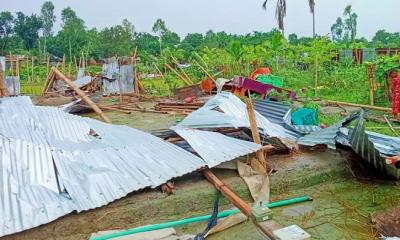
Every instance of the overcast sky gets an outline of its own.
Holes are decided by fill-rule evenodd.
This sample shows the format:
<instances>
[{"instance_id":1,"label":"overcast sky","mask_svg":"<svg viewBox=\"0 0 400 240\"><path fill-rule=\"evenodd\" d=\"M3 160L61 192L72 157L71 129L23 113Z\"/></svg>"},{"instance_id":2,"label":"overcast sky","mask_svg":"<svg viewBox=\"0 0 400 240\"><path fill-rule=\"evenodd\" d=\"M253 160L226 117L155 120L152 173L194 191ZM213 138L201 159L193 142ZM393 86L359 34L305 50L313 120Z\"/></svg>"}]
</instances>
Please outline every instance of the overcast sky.
<instances>
[{"instance_id":1,"label":"overcast sky","mask_svg":"<svg viewBox=\"0 0 400 240\"><path fill-rule=\"evenodd\" d=\"M56 30L60 29L60 13L63 8L70 6L76 11L77 15L83 19L89 28L95 27L99 29L121 23L125 17L134 24L137 31L143 31L150 32L153 24L158 17L165 20L168 28L183 36L190 32L197 32L204 33L209 30L222 31L241 34L256 31L268 31L277 26L275 18L275 0L270 0L268 12L263 11L261 7L263 0L114 0L110 1L96 0L53 0L57 16ZM366 37L370 39L377 30L384 29L390 32L400 32L400 0L316 0L317 34L322 35L329 34L331 25L335 22L337 17L341 16L346 5L353 4L353 10L359 15L358 28L358 37ZM286 33L295 33L301 36L312 36L312 16L309 11L307 0L287 0L287 15L285 19ZM39 13L43 0L0 0L0 11L21 11L25 13Z\"/></svg>"}]
</instances>

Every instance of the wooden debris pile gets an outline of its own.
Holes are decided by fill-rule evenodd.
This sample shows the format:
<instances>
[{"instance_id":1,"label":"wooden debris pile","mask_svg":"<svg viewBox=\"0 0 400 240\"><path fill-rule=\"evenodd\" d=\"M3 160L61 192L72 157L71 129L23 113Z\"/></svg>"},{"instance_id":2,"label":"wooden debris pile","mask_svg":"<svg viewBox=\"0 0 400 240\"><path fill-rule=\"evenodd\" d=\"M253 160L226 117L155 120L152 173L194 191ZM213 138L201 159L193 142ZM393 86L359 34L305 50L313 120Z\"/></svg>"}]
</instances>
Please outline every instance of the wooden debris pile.
<instances>
[{"instance_id":1,"label":"wooden debris pile","mask_svg":"<svg viewBox=\"0 0 400 240\"><path fill-rule=\"evenodd\" d=\"M198 101L191 103L187 103L179 101L165 101L163 102L159 102L155 105L154 109L158 111L162 111L179 113L184 114L189 114L194 111L198 109L204 105L204 101Z\"/></svg>"}]
</instances>

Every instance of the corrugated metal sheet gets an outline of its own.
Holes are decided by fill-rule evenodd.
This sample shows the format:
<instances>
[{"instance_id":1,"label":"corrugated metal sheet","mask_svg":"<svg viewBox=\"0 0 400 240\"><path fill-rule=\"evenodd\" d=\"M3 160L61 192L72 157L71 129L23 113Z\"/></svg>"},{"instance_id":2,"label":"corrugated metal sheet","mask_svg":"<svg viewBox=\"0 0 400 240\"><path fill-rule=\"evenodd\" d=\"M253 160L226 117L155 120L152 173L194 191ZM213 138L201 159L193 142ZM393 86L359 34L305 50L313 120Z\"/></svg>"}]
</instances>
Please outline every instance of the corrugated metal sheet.
<instances>
[{"instance_id":1,"label":"corrugated metal sheet","mask_svg":"<svg viewBox=\"0 0 400 240\"><path fill-rule=\"evenodd\" d=\"M335 124L329 127L316 132L314 132L298 139L298 144L307 146L326 145L331 149L335 149L336 147L336 139L340 131L340 128L348 124L358 117L359 115L358 113L354 113Z\"/></svg>"},{"instance_id":2,"label":"corrugated metal sheet","mask_svg":"<svg viewBox=\"0 0 400 240\"><path fill-rule=\"evenodd\" d=\"M250 142L228 137L222 134L214 132L203 131L191 129L175 129L176 132L189 143L192 148L206 161L209 167L215 167L223 162L227 161L255 152L261 148L261 145Z\"/></svg>"},{"instance_id":3,"label":"corrugated metal sheet","mask_svg":"<svg viewBox=\"0 0 400 240\"><path fill-rule=\"evenodd\" d=\"M189 115L181 122L176 126L183 128L208 128L231 127L239 128L240 127L250 127L246 106L240 99L231 93L227 92L222 92L211 99L201 108L193 112ZM283 127L268 120L255 110L256 119L258 128L262 131L262 133L271 137L277 137L281 138L294 139L293 135Z\"/></svg>"},{"instance_id":4,"label":"corrugated metal sheet","mask_svg":"<svg viewBox=\"0 0 400 240\"><path fill-rule=\"evenodd\" d=\"M393 165L386 164L385 159L386 156L381 153L375 145L375 144L365 131L365 125L364 112L362 111L359 118L358 122L352 133L350 142L353 149L362 159L372 165L376 169L383 174L397 178L400 178L400 169L396 169ZM382 148L382 144L380 147Z\"/></svg>"},{"instance_id":5,"label":"corrugated metal sheet","mask_svg":"<svg viewBox=\"0 0 400 240\"><path fill-rule=\"evenodd\" d=\"M78 87L82 87L90 83L92 79L91 76L83 76L81 77L76 79L74 82Z\"/></svg>"},{"instance_id":6,"label":"corrugated metal sheet","mask_svg":"<svg viewBox=\"0 0 400 240\"><path fill-rule=\"evenodd\" d=\"M105 78L103 81L102 89L104 94L108 95L109 94L117 94L121 92L124 93L132 93L134 90L134 69L133 65L121 65L119 66L117 62L114 61L103 65L103 74Z\"/></svg>"},{"instance_id":7,"label":"corrugated metal sheet","mask_svg":"<svg viewBox=\"0 0 400 240\"><path fill-rule=\"evenodd\" d=\"M0 177L0 236L9 234L31 228L54 220L75 210L75 207L71 200L59 192L58 183L54 169L55 169L50 148L48 146L35 144L23 140L6 138L0 135L0 156L1 160Z\"/></svg>"},{"instance_id":8,"label":"corrugated metal sheet","mask_svg":"<svg viewBox=\"0 0 400 240\"><path fill-rule=\"evenodd\" d=\"M20 93L20 77L18 76L5 76L5 77L7 88L9 95L19 95ZM15 83L15 93L14 90L14 81Z\"/></svg>"},{"instance_id":9,"label":"corrugated metal sheet","mask_svg":"<svg viewBox=\"0 0 400 240\"><path fill-rule=\"evenodd\" d=\"M157 137L129 127L108 124L91 119L68 114L57 108L33 106L28 96L0 99L0 175L0 208L0 236L24 230L49 222L74 210L81 211L99 207L124 196L133 191L148 187L155 187L173 178L181 176L203 167L230 160L239 154L239 149L243 150L242 154L250 152L252 144L244 143L237 140L225 139L225 145L207 150L207 161ZM222 148L226 154L229 147L238 150L230 155L219 153ZM216 135L212 133L202 133L202 141L209 141L205 136ZM220 136L217 140L228 137Z\"/></svg>"}]
</instances>

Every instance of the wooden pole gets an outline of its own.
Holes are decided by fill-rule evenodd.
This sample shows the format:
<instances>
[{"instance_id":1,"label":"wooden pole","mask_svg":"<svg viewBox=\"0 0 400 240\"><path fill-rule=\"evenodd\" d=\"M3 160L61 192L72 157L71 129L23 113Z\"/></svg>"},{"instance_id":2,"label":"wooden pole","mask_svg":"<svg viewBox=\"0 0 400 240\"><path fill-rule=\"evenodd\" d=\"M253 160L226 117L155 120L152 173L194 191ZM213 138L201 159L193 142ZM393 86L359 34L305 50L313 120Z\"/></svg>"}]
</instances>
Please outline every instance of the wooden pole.
<instances>
[{"instance_id":1,"label":"wooden pole","mask_svg":"<svg viewBox=\"0 0 400 240\"><path fill-rule=\"evenodd\" d=\"M253 104L250 98L249 99L248 97L246 107L247 105L247 109L253 140L254 142L261 145L261 141L257 126L255 114ZM266 174L267 172L267 165L263 150L264 149L261 149L256 152L256 159L251 161L251 165L253 169L262 174Z\"/></svg>"},{"instance_id":2,"label":"wooden pole","mask_svg":"<svg viewBox=\"0 0 400 240\"><path fill-rule=\"evenodd\" d=\"M193 82L188 82L190 81L186 79L181 75L173 68L168 64L166 62L165 66L167 67L172 71L188 85L188 86L193 85Z\"/></svg>"},{"instance_id":3,"label":"wooden pole","mask_svg":"<svg viewBox=\"0 0 400 240\"><path fill-rule=\"evenodd\" d=\"M319 95L318 94L318 74L319 76L318 71L318 56L316 56L315 59L315 87L314 85L315 89L315 96Z\"/></svg>"},{"instance_id":4,"label":"wooden pole","mask_svg":"<svg viewBox=\"0 0 400 240\"><path fill-rule=\"evenodd\" d=\"M245 202L239 197L231 190L219 179L209 170L208 169L203 171L203 175L207 178L207 180L215 186L218 190L222 192L227 199L234 205L244 214L249 217L252 216L252 209L250 205Z\"/></svg>"},{"instance_id":5,"label":"wooden pole","mask_svg":"<svg viewBox=\"0 0 400 240\"><path fill-rule=\"evenodd\" d=\"M8 92L6 83L5 81L3 68L1 62L0 65L0 97L4 97L8 96Z\"/></svg>"},{"instance_id":6,"label":"wooden pole","mask_svg":"<svg viewBox=\"0 0 400 240\"><path fill-rule=\"evenodd\" d=\"M34 79L34 58L32 55L31 60L31 70L32 82L36 81Z\"/></svg>"},{"instance_id":7,"label":"wooden pole","mask_svg":"<svg viewBox=\"0 0 400 240\"><path fill-rule=\"evenodd\" d=\"M387 108L383 107L374 106L359 104L345 102L335 101L327 100L328 103L337 105L341 105L357 107L370 109L374 110L390 112L393 110L391 108Z\"/></svg>"},{"instance_id":8,"label":"wooden pole","mask_svg":"<svg viewBox=\"0 0 400 240\"><path fill-rule=\"evenodd\" d=\"M56 75L74 90L82 99L84 101L107 123L111 123L111 121L95 103L88 97L85 94L74 82L69 79L56 68L54 67L53 66L52 70Z\"/></svg>"},{"instance_id":9,"label":"wooden pole","mask_svg":"<svg viewBox=\"0 0 400 240\"><path fill-rule=\"evenodd\" d=\"M194 61L196 64L197 65L200 67L203 72L215 82L215 80L213 76L202 66L195 60Z\"/></svg>"}]
</instances>

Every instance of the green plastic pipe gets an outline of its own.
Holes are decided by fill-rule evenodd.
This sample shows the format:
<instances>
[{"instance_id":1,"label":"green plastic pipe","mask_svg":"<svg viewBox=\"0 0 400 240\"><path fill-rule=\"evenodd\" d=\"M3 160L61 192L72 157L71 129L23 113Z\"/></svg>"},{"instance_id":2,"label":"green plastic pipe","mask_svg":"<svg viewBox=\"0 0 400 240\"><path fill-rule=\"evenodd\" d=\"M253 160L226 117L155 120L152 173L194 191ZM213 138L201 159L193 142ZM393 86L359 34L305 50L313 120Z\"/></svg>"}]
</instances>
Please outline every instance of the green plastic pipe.
<instances>
[{"instance_id":1,"label":"green plastic pipe","mask_svg":"<svg viewBox=\"0 0 400 240\"><path fill-rule=\"evenodd\" d=\"M189 218L173 221L162 223L134 228L126 230L97 237L91 237L90 240L106 240L110 239L124 236L138 233L152 231L162 229L184 225L197 222L208 221L212 217L211 213L210 215L206 215ZM267 204L268 208L274 208L293 204L307 201L311 201L312 199L311 197L306 195L307 196L303 196L285 200L274 202ZM240 212L240 210L236 208L220 212L217 216L219 218L224 218L229 216Z\"/></svg>"}]
</instances>

